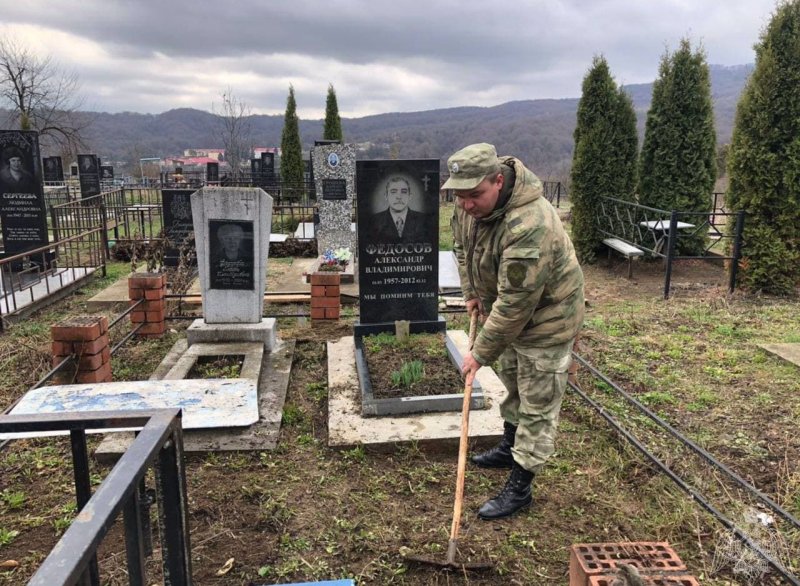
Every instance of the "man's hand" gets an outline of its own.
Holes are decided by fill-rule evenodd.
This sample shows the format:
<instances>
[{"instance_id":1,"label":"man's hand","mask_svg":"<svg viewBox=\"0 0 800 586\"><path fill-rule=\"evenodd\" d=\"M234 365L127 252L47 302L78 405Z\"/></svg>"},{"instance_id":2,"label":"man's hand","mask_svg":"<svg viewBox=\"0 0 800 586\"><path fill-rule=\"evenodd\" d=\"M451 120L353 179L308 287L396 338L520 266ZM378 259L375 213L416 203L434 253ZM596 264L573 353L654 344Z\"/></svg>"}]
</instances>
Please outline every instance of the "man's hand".
<instances>
[{"instance_id":1,"label":"man's hand","mask_svg":"<svg viewBox=\"0 0 800 586\"><path fill-rule=\"evenodd\" d=\"M462 367L462 374L464 375L465 379L471 371L474 377L477 371L482 365L478 362L474 358L471 353L467 353L463 358Z\"/></svg>"},{"instance_id":2,"label":"man's hand","mask_svg":"<svg viewBox=\"0 0 800 586\"><path fill-rule=\"evenodd\" d=\"M467 314L471 316L473 312L481 312L482 306L479 298L474 298L466 301L466 306ZM483 324L486 320L487 316L483 313L479 313L478 317L479 323Z\"/></svg>"}]
</instances>

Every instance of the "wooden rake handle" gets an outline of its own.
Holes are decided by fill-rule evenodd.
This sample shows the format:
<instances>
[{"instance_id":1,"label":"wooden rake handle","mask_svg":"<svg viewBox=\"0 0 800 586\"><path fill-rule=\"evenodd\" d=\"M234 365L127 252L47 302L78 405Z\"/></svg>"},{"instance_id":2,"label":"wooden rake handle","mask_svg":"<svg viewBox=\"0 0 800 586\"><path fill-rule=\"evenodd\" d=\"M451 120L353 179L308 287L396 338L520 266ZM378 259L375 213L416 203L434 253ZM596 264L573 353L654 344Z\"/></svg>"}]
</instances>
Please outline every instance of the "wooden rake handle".
<instances>
[{"instance_id":1,"label":"wooden rake handle","mask_svg":"<svg viewBox=\"0 0 800 586\"><path fill-rule=\"evenodd\" d=\"M454 563L455 555L461 520L468 444L469 416L474 373L470 372L466 378L463 397L461 427L458 458L456 487L453 516L447 555L447 563ZM470 352L476 338L478 313L476 309L471 315L469 337L469 350Z\"/></svg>"}]
</instances>

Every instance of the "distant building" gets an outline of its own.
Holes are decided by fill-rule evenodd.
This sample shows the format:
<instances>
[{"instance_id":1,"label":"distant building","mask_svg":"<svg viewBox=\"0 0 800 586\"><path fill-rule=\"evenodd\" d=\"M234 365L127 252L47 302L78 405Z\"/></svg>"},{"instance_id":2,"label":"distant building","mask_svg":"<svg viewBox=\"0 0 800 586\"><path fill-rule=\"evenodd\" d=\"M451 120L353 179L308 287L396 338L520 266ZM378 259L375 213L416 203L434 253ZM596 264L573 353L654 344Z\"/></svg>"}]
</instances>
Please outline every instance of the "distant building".
<instances>
[{"instance_id":1,"label":"distant building","mask_svg":"<svg viewBox=\"0 0 800 586\"><path fill-rule=\"evenodd\" d=\"M185 149L183 152L183 157L207 157L213 159L215 163L224 160L225 152L225 148L193 148L189 149Z\"/></svg>"}]
</instances>

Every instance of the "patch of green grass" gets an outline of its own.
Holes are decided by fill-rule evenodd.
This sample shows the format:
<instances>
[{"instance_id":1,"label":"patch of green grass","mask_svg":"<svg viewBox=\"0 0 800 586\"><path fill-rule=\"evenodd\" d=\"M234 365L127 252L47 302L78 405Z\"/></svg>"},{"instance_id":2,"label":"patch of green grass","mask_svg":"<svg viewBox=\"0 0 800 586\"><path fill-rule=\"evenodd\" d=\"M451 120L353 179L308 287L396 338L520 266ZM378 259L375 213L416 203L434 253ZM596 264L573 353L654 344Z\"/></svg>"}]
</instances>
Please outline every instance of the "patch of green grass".
<instances>
[{"instance_id":1,"label":"patch of green grass","mask_svg":"<svg viewBox=\"0 0 800 586\"><path fill-rule=\"evenodd\" d=\"M424 370L423 363L419 360L412 361L403 363L398 371L393 371L390 375L392 383L395 387L408 388L414 384L422 380L424 376Z\"/></svg>"},{"instance_id":2,"label":"patch of green grass","mask_svg":"<svg viewBox=\"0 0 800 586\"><path fill-rule=\"evenodd\" d=\"M292 404L288 404L283 407L282 421L284 425L291 426L296 426L302 423L305 419L306 415L302 409Z\"/></svg>"},{"instance_id":3,"label":"patch of green grass","mask_svg":"<svg viewBox=\"0 0 800 586\"><path fill-rule=\"evenodd\" d=\"M27 497L24 491L13 491L5 488L0 494L0 501L10 510L20 509L25 502Z\"/></svg>"},{"instance_id":4,"label":"patch of green grass","mask_svg":"<svg viewBox=\"0 0 800 586\"><path fill-rule=\"evenodd\" d=\"M8 545L19 535L19 531L15 530L10 530L0 526L0 547Z\"/></svg>"}]
</instances>

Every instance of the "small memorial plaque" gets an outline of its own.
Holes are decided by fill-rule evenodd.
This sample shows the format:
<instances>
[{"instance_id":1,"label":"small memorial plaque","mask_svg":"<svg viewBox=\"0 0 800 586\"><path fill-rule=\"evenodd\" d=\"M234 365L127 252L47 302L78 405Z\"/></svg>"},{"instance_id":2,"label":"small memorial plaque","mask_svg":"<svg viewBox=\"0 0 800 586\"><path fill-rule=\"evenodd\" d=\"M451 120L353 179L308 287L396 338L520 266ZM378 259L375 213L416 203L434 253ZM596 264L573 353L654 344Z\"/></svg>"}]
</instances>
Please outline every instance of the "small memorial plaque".
<instances>
[{"instance_id":1,"label":"small memorial plaque","mask_svg":"<svg viewBox=\"0 0 800 586\"><path fill-rule=\"evenodd\" d=\"M219 163L211 162L206 163L206 178L207 182L215 182L219 181Z\"/></svg>"},{"instance_id":2,"label":"small memorial plaque","mask_svg":"<svg viewBox=\"0 0 800 586\"><path fill-rule=\"evenodd\" d=\"M254 226L252 221L228 220L222 220L209 220L208 227L208 235L211 240L209 273L211 289L239 290L254 290L255 259L254 252Z\"/></svg>"},{"instance_id":3,"label":"small memorial plaque","mask_svg":"<svg viewBox=\"0 0 800 586\"><path fill-rule=\"evenodd\" d=\"M113 166L109 165L101 165L101 178L104 180L113 180L114 176L114 171Z\"/></svg>"},{"instance_id":4,"label":"small memorial plaque","mask_svg":"<svg viewBox=\"0 0 800 586\"><path fill-rule=\"evenodd\" d=\"M323 179L322 184L323 200L347 200L346 182L347 183L345 179Z\"/></svg>"}]
</instances>

